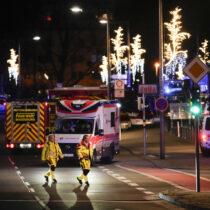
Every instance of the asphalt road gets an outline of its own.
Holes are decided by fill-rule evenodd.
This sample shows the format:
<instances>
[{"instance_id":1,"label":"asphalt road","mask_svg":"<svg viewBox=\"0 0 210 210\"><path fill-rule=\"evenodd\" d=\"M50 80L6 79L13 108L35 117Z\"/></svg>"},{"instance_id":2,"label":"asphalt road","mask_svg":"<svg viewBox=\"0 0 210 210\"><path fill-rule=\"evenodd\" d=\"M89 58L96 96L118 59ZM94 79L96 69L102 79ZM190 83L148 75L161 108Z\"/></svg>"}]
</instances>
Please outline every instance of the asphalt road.
<instances>
[{"instance_id":1,"label":"asphalt road","mask_svg":"<svg viewBox=\"0 0 210 210\"><path fill-rule=\"evenodd\" d=\"M0 205L1 209L86 209L100 209L98 210L109 209L117 210L132 209L182 209L163 200L158 197L159 192L185 186L172 180L168 181L167 177L162 177L166 169L173 169L175 174L171 175L175 177L180 172L182 176L192 174L194 174L194 143L188 141L175 138L171 135L167 134L166 143L166 156L165 160L159 160L159 131L158 126L155 128L147 128L147 154L143 156L143 132L141 128L136 128L122 133L121 148L121 152L112 163L107 163L99 164L90 171L89 178L90 186L86 187L83 183L81 187L75 178L82 173L77 163L69 161L60 161L56 170L56 177L59 183L53 184L50 179L48 185L44 179L44 175L48 168L45 164L40 161L40 155L33 155L29 153L18 154L7 153L3 148L3 135L1 135L0 160ZM209 172L209 157L205 158L201 157L201 176L208 181L210 179ZM155 171L159 168L159 172ZM191 184L195 183L192 180Z\"/></svg>"}]
</instances>

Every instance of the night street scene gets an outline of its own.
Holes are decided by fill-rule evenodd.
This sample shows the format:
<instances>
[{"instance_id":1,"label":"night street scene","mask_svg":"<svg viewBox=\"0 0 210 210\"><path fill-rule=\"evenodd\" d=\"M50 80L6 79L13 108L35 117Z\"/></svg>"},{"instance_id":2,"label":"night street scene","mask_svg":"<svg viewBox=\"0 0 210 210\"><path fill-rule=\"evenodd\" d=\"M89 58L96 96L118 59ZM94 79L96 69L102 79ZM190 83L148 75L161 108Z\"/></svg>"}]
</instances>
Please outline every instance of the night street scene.
<instances>
[{"instance_id":1,"label":"night street scene","mask_svg":"<svg viewBox=\"0 0 210 210\"><path fill-rule=\"evenodd\" d=\"M29 210L75 210L153 210L210 209L210 56L210 0L59 0L13 1L2 2L0 9L0 158L0 210L22 209Z\"/></svg>"}]
</instances>

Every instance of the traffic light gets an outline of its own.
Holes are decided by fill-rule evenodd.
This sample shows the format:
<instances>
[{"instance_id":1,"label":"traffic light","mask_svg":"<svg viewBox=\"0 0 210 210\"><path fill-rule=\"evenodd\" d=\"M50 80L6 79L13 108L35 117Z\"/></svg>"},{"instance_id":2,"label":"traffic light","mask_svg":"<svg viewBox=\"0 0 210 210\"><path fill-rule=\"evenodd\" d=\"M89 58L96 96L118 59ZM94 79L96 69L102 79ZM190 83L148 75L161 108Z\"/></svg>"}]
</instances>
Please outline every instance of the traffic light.
<instances>
[{"instance_id":1,"label":"traffic light","mask_svg":"<svg viewBox=\"0 0 210 210\"><path fill-rule=\"evenodd\" d=\"M192 93L191 105L191 109L190 110L193 115L200 115L201 113L201 109L200 94L200 89L194 89L194 91Z\"/></svg>"}]
</instances>

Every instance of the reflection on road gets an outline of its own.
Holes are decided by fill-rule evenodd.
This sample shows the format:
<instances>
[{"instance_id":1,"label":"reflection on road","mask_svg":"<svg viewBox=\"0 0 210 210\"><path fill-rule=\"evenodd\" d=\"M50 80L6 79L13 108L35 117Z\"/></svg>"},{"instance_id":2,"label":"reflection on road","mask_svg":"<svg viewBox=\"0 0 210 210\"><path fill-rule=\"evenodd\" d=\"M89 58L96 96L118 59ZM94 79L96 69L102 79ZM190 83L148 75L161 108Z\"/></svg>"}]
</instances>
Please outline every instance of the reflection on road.
<instances>
[{"instance_id":1,"label":"reflection on road","mask_svg":"<svg viewBox=\"0 0 210 210\"><path fill-rule=\"evenodd\" d=\"M74 210L79 209L92 210L94 209L88 196L87 197L88 186L82 187L81 185L79 186L72 191L76 194L77 198L77 200L74 206L73 206L69 209Z\"/></svg>"},{"instance_id":2,"label":"reflection on road","mask_svg":"<svg viewBox=\"0 0 210 210\"><path fill-rule=\"evenodd\" d=\"M49 200L47 204L47 206L51 209L67 209L66 205L63 203L62 199L57 192L56 187L56 183L51 183L51 186L48 185L48 182L47 182L43 185L42 185L46 191L49 195Z\"/></svg>"}]
</instances>

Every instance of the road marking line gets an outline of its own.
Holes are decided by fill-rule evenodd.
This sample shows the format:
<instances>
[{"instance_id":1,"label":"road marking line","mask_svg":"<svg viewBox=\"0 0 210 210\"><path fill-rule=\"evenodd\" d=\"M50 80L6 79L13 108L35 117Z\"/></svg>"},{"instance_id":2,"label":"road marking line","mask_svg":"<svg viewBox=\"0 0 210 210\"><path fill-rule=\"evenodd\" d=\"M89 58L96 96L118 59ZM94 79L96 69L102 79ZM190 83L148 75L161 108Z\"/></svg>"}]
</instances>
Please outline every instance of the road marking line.
<instances>
[{"instance_id":1,"label":"road marking line","mask_svg":"<svg viewBox=\"0 0 210 210\"><path fill-rule=\"evenodd\" d=\"M126 179L128 178L122 177L117 177L117 179Z\"/></svg>"},{"instance_id":2,"label":"road marking line","mask_svg":"<svg viewBox=\"0 0 210 210\"><path fill-rule=\"evenodd\" d=\"M37 202L45 209L50 210L50 208L46 206L46 204L41 200L40 200L38 196L34 196Z\"/></svg>"},{"instance_id":3,"label":"road marking line","mask_svg":"<svg viewBox=\"0 0 210 210\"><path fill-rule=\"evenodd\" d=\"M23 180L26 179L22 176L19 177Z\"/></svg>"},{"instance_id":4,"label":"road marking line","mask_svg":"<svg viewBox=\"0 0 210 210\"><path fill-rule=\"evenodd\" d=\"M144 188L136 188L137 190L142 191L147 190Z\"/></svg>"},{"instance_id":5,"label":"road marking line","mask_svg":"<svg viewBox=\"0 0 210 210\"><path fill-rule=\"evenodd\" d=\"M20 170L19 169L16 165L15 168L16 170Z\"/></svg>"},{"instance_id":6,"label":"road marking line","mask_svg":"<svg viewBox=\"0 0 210 210\"><path fill-rule=\"evenodd\" d=\"M140 186L136 183L128 183L128 185L135 187Z\"/></svg>"},{"instance_id":7,"label":"road marking line","mask_svg":"<svg viewBox=\"0 0 210 210\"><path fill-rule=\"evenodd\" d=\"M101 169L104 171L109 171L109 169L103 168L105 169Z\"/></svg>"},{"instance_id":8,"label":"road marking line","mask_svg":"<svg viewBox=\"0 0 210 210\"><path fill-rule=\"evenodd\" d=\"M194 191L192 190L191 190L187 188L181 186L173 183L174 182L167 181L160 178L158 178L152 175L142 172L132 169L121 166L122 165L115 164L115 166L129 171L141 174L142 175L149 177L158 181L164 182L173 186L180 189L188 191Z\"/></svg>"},{"instance_id":9,"label":"road marking line","mask_svg":"<svg viewBox=\"0 0 210 210\"><path fill-rule=\"evenodd\" d=\"M30 183L28 182L23 182L28 186L30 186Z\"/></svg>"},{"instance_id":10,"label":"road marking line","mask_svg":"<svg viewBox=\"0 0 210 210\"><path fill-rule=\"evenodd\" d=\"M124 180L119 180L126 183L130 183L132 181L130 180L126 180L128 179Z\"/></svg>"},{"instance_id":11,"label":"road marking line","mask_svg":"<svg viewBox=\"0 0 210 210\"><path fill-rule=\"evenodd\" d=\"M33 193L36 191L32 188L29 188L30 192L34 192Z\"/></svg>"},{"instance_id":12,"label":"road marking line","mask_svg":"<svg viewBox=\"0 0 210 210\"><path fill-rule=\"evenodd\" d=\"M19 176L21 173L18 169L16 172Z\"/></svg>"},{"instance_id":13,"label":"road marking line","mask_svg":"<svg viewBox=\"0 0 210 210\"><path fill-rule=\"evenodd\" d=\"M111 171L107 171L107 173L111 175L112 174L115 172Z\"/></svg>"},{"instance_id":14,"label":"road marking line","mask_svg":"<svg viewBox=\"0 0 210 210\"><path fill-rule=\"evenodd\" d=\"M113 174L111 175L115 177L116 175L116 177L121 175L118 174Z\"/></svg>"},{"instance_id":15,"label":"road marking line","mask_svg":"<svg viewBox=\"0 0 210 210\"><path fill-rule=\"evenodd\" d=\"M150 195L155 193L148 191L142 191L146 194L150 194Z\"/></svg>"}]
</instances>

